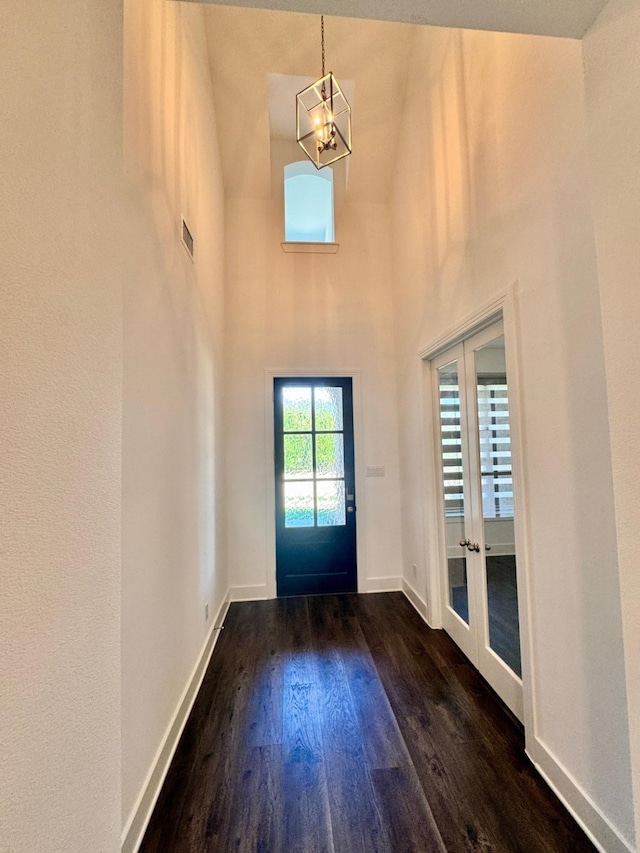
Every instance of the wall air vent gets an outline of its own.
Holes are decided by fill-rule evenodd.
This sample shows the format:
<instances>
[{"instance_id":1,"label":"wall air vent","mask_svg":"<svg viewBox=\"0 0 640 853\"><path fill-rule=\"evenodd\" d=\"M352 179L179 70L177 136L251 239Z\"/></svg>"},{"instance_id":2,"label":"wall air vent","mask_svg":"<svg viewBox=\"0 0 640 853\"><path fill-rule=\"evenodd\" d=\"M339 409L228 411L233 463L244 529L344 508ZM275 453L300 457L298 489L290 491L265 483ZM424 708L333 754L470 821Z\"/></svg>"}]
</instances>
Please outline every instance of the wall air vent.
<instances>
[{"instance_id":1,"label":"wall air vent","mask_svg":"<svg viewBox=\"0 0 640 853\"><path fill-rule=\"evenodd\" d=\"M192 260L194 260L194 240L192 235L184 219L182 219L182 241L188 253Z\"/></svg>"}]
</instances>

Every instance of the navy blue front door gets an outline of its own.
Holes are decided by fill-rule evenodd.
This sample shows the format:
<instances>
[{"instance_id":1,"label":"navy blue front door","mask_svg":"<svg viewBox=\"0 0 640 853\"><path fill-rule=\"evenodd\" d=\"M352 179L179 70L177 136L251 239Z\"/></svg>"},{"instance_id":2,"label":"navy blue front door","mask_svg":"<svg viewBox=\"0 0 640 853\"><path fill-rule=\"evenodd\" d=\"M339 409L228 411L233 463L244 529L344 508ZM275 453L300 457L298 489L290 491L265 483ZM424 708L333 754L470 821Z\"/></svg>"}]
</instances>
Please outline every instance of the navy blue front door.
<instances>
[{"instance_id":1,"label":"navy blue front door","mask_svg":"<svg viewBox=\"0 0 640 853\"><path fill-rule=\"evenodd\" d=\"M355 490L352 383L351 378L279 378L274 380L276 505L276 558L278 596L357 591Z\"/></svg>"}]
</instances>

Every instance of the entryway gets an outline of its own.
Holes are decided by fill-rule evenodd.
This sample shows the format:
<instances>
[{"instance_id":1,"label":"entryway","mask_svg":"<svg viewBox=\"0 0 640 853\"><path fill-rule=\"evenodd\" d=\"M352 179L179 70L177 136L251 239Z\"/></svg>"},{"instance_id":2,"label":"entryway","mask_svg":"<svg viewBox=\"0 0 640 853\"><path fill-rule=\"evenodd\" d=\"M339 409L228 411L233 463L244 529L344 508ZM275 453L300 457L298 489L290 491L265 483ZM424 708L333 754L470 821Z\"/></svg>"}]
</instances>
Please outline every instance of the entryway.
<instances>
[{"instance_id":1,"label":"entryway","mask_svg":"<svg viewBox=\"0 0 640 853\"><path fill-rule=\"evenodd\" d=\"M356 547L356 517L352 379L348 377L274 378L274 408L276 515L276 568L277 592L279 596L325 593L354 592L357 588Z\"/></svg>"}]
</instances>

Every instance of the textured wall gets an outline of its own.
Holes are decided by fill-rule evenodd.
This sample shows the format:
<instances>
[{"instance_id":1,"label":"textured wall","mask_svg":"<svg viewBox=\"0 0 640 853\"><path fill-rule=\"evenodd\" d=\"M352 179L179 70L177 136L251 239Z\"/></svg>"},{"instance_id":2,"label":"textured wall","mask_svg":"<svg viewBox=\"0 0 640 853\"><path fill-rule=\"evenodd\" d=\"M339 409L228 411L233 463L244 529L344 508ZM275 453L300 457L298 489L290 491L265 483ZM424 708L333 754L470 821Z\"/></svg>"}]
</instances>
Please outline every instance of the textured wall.
<instances>
[{"instance_id":1,"label":"textured wall","mask_svg":"<svg viewBox=\"0 0 640 853\"><path fill-rule=\"evenodd\" d=\"M637 152L640 134L640 6L633 0L616 0L610 3L585 39L584 50L588 124L592 168L593 204L599 270L608 394L624 635L635 796L636 836L640 831L640 574L637 568L638 509L640 502L638 472L640 468L640 371L637 364L640 347L640 182L640 159Z\"/></svg>"},{"instance_id":2,"label":"textured wall","mask_svg":"<svg viewBox=\"0 0 640 853\"><path fill-rule=\"evenodd\" d=\"M44 8L40 2L5 0L0 11L3 81L0 91L0 193L3 209L0 224L0 565L0 849L3 853L115 851L119 845L119 651L122 268L118 228L121 218L121 4L112 0L73 1Z\"/></svg>"},{"instance_id":3,"label":"textured wall","mask_svg":"<svg viewBox=\"0 0 640 853\"><path fill-rule=\"evenodd\" d=\"M397 578L401 573L399 530L399 495L392 321L388 210L386 205L344 203L336 211L336 240L342 244L337 255L285 254L280 247L284 229L282 200L227 199L227 311L228 355L227 392L227 464L228 558L232 586L256 588L264 595L274 582L272 496L267 471L273 471L273 449L265 443L272 409L265 411L265 370L317 372L360 370L362 420L356 438L356 478L361 477L358 495L359 588L369 589L373 578ZM386 466L385 478L363 478L366 466Z\"/></svg>"},{"instance_id":4,"label":"textured wall","mask_svg":"<svg viewBox=\"0 0 640 853\"><path fill-rule=\"evenodd\" d=\"M196 6L150 0L127 0L125 12L125 142L131 199L130 242L134 264L124 292L123 503L122 566L122 821L127 823L226 592L227 580L222 561L221 433L223 286L223 193L218 162L217 135L201 10ZM195 242L195 263L190 260L180 240L182 214L186 218ZM205 601L209 606L209 618L205 620Z\"/></svg>"},{"instance_id":5,"label":"textured wall","mask_svg":"<svg viewBox=\"0 0 640 853\"><path fill-rule=\"evenodd\" d=\"M431 483L429 466L422 476L414 463L421 440L419 351L517 281L518 289L517 346L520 354L527 531L528 535L533 672L526 675L534 693L529 706L529 748L540 746L536 757L578 792L585 793L623 837L633 839L627 714L605 375L596 259L590 204L581 46L579 42L499 34L422 30L416 39L395 202L394 255L403 488L403 541L406 564L419 563L422 594L434 589L431 582L438 567L423 543L420 512L423 479ZM437 504L436 494L428 494L429 510Z\"/></svg>"}]
</instances>

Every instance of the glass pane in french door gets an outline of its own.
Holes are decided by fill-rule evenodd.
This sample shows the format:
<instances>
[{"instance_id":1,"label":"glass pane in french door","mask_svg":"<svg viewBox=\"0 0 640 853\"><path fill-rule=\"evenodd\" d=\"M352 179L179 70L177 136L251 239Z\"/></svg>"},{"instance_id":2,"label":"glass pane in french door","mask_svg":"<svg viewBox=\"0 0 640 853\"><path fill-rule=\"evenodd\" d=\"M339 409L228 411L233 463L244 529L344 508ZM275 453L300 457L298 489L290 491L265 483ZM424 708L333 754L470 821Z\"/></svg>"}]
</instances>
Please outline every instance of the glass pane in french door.
<instances>
[{"instance_id":1,"label":"glass pane in french door","mask_svg":"<svg viewBox=\"0 0 640 853\"><path fill-rule=\"evenodd\" d=\"M521 675L514 521L513 487L508 393L504 344L505 339L501 336L475 351L479 458L481 482L481 496L484 533L489 646L517 675Z\"/></svg>"},{"instance_id":2,"label":"glass pane in french door","mask_svg":"<svg viewBox=\"0 0 640 853\"><path fill-rule=\"evenodd\" d=\"M448 604L468 625L469 618L466 550L460 544L465 538L465 513L463 479L459 381L457 360L438 369L439 383L440 452L443 490L443 501L448 583Z\"/></svg>"}]
</instances>

